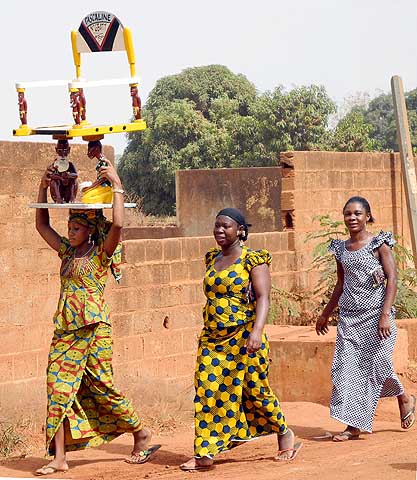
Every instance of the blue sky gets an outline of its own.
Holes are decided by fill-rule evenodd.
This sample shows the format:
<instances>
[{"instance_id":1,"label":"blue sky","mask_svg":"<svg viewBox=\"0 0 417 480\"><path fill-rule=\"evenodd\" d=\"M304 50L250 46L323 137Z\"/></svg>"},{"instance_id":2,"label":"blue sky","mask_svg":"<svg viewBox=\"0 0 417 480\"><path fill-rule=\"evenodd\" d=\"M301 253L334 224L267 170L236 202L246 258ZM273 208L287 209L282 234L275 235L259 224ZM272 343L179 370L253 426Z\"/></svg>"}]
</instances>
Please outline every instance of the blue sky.
<instances>
[{"instance_id":1,"label":"blue sky","mask_svg":"<svg viewBox=\"0 0 417 480\"><path fill-rule=\"evenodd\" d=\"M417 33L417 2L410 0L260 0L256 2L245 0L214 0L202 2L188 0L112 1L75 0L68 2L24 0L2 4L2 27L0 34L2 54L0 140L13 140L11 131L19 125L15 82L27 80L71 80L75 76L70 43L70 30L77 29L84 15L97 10L110 11L133 31L138 73L141 78L140 95L144 101L158 78L198 65L223 64L236 73L242 73L261 91L270 90L279 85L286 87L315 84L324 85L330 96L339 103L358 92L367 92L374 96L381 91L389 91L391 75L401 75L406 91L417 87ZM68 94L65 87L56 88L29 90L27 94L29 123L35 126L72 123ZM124 122L131 116L131 103L127 86L98 88L87 92L88 120L101 123ZM83 55L83 76L89 80L124 77L128 76L128 64L124 53ZM105 142L114 146L117 153L122 153L126 140L122 134L106 135ZM31 140L50 140L49 138L27 137Z\"/></svg>"}]
</instances>

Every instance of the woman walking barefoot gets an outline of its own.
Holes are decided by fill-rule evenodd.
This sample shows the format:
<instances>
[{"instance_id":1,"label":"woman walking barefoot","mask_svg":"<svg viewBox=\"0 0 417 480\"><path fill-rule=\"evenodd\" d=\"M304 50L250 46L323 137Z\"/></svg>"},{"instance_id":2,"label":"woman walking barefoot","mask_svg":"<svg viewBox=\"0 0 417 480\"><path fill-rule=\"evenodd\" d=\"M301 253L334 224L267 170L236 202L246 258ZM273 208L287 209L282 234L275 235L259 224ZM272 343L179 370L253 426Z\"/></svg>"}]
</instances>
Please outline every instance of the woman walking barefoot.
<instances>
[{"instance_id":1,"label":"woman walking barefoot","mask_svg":"<svg viewBox=\"0 0 417 480\"><path fill-rule=\"evenodd\" d=\"M335 351L332 369L333 388L330 403L330 412L332 417L348 426L343 432L333 437L334 441L344 441L358 438L362 430L372 432L374 415L379 398L396 396L398 400L402 429L410 429L414 423L416 400L414 396L406 393L393 368L392 358L397 332L394 320L395 312L393 307L396 291L396 266L391 250L395 242L391 233L382 231L376 236L367 231L367 224L374 222L369 204L365 198L352 196L346 203L343 210L344 221L351 237L347 240L332 240L328 250L335 255L337 266L337 282L330 300L316 323L316 332L323 335L328 332L328 319L338 304L340 308Z\"/></svg>"},{"instance_id":2,"label":"woman walking barefoot","mask_svg":"<svg viewBox=\"0 0 417 480\"><path fill-rule=\"evenodd\" d=\"M47 392L48 400L46 430L46 453L55 457L52 461L36 471L36 475L48 475L69 470L65 452L99 445L109 441L126 432L133 433L133 449L128 463L142 463L150 458L156 447L146 450L152 433L143 427L130 402L113 386L112 359L112 334L108 307L103 298L103 294L109 271L119 280L121 252L120 236L123 223L124 202L121 182L113 166L109 163L100 169L100 176L109 180L113 186L113 222L106 221L101 210L70 210L68 225L68 238L62 237L50 226L48 209L36 210L36 228L42 237L61 259L61 290L57 310L54 317L55 328L49 355L47 373ZM42 177L38 198L38 202L46 202L51 170L49 168Z\"/></svg>"},{"instance_id":3,"label":"woman walking barefoot","mask_svg":"<svg viewBox=\"0 0 417 480\"><path fill-rule=\"evenodd\" d=\"M204 279L204 289L207 300L204 310L204 327L200 335L195 375L195 428L194 457L179 467L184 470L205 470L211 468L216 455L257 437L273 433L277 434L278 448L275 461L294 460L302 444L294 444L294 434L288 427L279 402L269 386L268 377L269 361L268 357L269 345L263 330L269 307L269 295L271 283L269 267L272 258L266 250L253 251L242 245L247 236L249 227L240 211L228 207L219 212L216 218L213 233L219 248L210 249L206 255L206 273ZM251 294L252 283L256 299Z\"/></svg>"}]
</instances>

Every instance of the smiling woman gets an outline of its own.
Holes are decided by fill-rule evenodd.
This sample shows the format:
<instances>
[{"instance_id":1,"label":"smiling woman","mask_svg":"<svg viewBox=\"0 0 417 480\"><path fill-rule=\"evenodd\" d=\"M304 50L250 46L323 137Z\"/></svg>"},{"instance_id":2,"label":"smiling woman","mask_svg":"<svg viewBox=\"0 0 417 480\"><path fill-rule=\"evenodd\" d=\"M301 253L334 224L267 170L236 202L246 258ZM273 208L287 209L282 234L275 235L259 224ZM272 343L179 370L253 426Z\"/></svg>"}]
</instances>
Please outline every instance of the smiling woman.
<instances>
[{"instance_id":1,"label":"smiling woman","mask_svg":"<svg viewBox=\"0 0 417 480\"><path fill-rule=\"evenodd\" d=\"M396 267L391 251L395 242L390 232L381 232L375 236L367 231L367 224L375 222L368 201L361 197L353 197L348 200L343 209L344 221L348 229L350 238L346 240L333 240L330 244L329 251L334 254L337 264L337 283L330 300L316 323L317 334L326 334L328 330L328 319L338 303L340 311L332 373L333 388L330 403L330 412L332 417L348 425L343 432L333 437L334 441L344 441L359 437L361 430L372 432L375 410L380 397L397 397L399 406L402 429L409 429L415 423L415 409L416 399L405 392L393 368L392 356L397 334L393 304L396 292Z\"/></svg>"},{"instance_id":2,"label":"smiling woman","mask_svg":"<svg viewBox=\"0 0 417 480\"><path fill-rule=\"evenodd\" d=\"M204 279L204 289L207 300L203 311L204 327L200 335L195 374L195 428L194 457L180 467L184 470L203 470L211 468L216 455L257 437L274 433L278 435L278 451L275 460L292 460L297 454L301 444L294 445L294 434L288 427L279 402L268 384L269 355L268 340L263 330L269 306L270 278L269 266L271 262L271 256L267 250L252 251L242 244L247 237L249 224L237 209L227 208L220 211L216 217L213 233L219 247L208 251L205 258L206 272ZM256 299L249 295L252 283Z\"/></svg>"}]
</instances>

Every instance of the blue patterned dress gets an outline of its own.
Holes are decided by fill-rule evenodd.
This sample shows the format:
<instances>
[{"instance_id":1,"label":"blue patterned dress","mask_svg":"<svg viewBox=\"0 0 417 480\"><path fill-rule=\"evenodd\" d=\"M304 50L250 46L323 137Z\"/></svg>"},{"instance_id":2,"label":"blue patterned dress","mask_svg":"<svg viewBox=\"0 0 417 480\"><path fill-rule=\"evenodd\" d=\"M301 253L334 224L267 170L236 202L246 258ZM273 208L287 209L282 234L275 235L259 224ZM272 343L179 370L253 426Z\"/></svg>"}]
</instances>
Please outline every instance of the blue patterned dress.
<instances>
[{"instance_id":1,"label":"blue patterned dress","mask_svg":"<svg viewBox=\"0 0 417 480\"><path fill-rule=\"evenodd\" d=\"M262 264L270 265L271 257L267 250L253 251L243 247L240 257L226 269L217 271L214 264L221 249L212 249L206 255L206 272L204 280L204 289L207 300L203 313L204 327L200 335L195 376L195 457L200 458L206 456L213 458L216 454L229 449L241 442L250 440L259 436L272 433L283 434L287 432L287 426L278 400L269 386L268 377L269 361L268 357L269 347L267 336L263 334L261 348L255 353L248 355L245 346L256 319L256 302L248 302L246 295L252 268Z\"/></svg>"}]
</instances>

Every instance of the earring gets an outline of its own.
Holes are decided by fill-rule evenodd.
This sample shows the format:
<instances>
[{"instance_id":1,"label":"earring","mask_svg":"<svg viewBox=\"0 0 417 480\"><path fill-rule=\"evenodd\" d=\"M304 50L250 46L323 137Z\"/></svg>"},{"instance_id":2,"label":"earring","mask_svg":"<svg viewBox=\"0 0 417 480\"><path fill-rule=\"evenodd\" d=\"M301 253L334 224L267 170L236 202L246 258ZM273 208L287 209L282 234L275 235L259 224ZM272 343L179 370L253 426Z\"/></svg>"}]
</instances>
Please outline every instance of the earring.
<instances>
[{"instance_id":1,"label":"earring","mask_svg":"<svg viewBox=\"0 0 417 480\"><path fill-rule=\"evenodd\" d=\"M91 244L92 242L92 235L90 232L88 239L88 244Z\"/></svg>"},{"instance_id":2,"label":"earring","mask_svg":"<svg viewBox=\"0 0 417 480\"><path fill-rule=\"evenodd\" d=\"M243 237L240 237L239 242L240 247L243 247L244 243L243 239L241 238Z\"/></svg>"}]
</instances>

